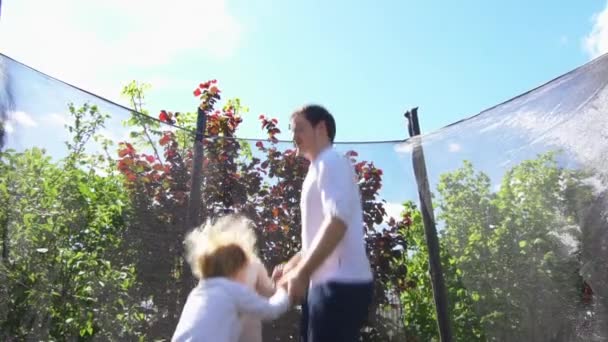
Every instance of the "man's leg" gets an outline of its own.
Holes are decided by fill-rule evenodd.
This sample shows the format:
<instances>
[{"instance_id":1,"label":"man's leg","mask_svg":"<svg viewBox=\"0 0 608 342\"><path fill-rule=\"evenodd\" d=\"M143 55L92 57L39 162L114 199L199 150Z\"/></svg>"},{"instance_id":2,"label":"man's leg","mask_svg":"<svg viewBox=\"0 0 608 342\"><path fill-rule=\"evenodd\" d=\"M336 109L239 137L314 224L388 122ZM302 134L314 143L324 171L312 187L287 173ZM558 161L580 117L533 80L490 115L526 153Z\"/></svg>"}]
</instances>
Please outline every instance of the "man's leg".
<instances>
[{"instance_id":1,"label":"man's leg","mask_svg":"<svg viewBox=\"0 0 608 342\"><path fill-rule=\"evenodd\" d=\"M305 296L301 304L301 308L300 331L300 342L308 342L308 332L309 326L308 322L309 318L308 301L307 296Z\"/></svg>"},{"instance_id":2,"label":"man's leg","mask_svg":"<svg viewBox=\"0 0 608 342\"><path fill-rule=\"evenodd\" d=\"M354 342L359 341L361 329L367 320L373 292L373 283L339 283L331 282L326 284L317 285L310 289L308 300L308 326L309 342Z\"/></svg>"}]
</instances>

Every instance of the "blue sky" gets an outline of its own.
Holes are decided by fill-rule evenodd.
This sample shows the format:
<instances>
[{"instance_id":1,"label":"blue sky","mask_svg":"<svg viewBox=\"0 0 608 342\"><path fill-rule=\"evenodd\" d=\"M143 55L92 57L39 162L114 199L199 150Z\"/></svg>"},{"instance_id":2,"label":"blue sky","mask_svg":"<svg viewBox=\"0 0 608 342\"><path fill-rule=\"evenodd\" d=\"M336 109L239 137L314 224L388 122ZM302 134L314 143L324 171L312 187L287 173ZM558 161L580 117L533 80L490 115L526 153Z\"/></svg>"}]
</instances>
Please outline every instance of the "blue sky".
<instances>
[{"instance_id":1,"label":"blue sky","mask_svg":"<svg viewBox=\"0 0 608 342\"><path fill-rule=\"evenodd\" d=\"M278 118L286 131L286 120L293 109L305 103L319 103L328 107L338 119L338 141L392 140L406 137L402 112L413 106L420 106L422 130L428 132L469 116L539 85L584 63L606 50L608 44L607 1L566 2L562 7L551 1L526 2L522 1L498 2L476 1L443 2L385 1L381 7L368 2L334 1L289 2L272 0L246 1L176 1L170 5L165 1L90 1L59 0L51 4L30 0L7 0L2 3L2 19L0 23L0 48L3 53L51 75L116 100L121 85L133 79L152 83L148 106L153 113L163 108L184 111L197 106L191 92L199 81L217 77L226 97L238 96L251 110L240 136L262 137L256 118L262 112ZM47 113L28 113L34 118Z\"/></svg>"},{"instance_id":2,"label":"blue sky","mask_svg":"<svg viewBox=\"0 0 608 342\"><path fill-rule=\"evenodd\" d=\"M153 87L148 96L147 107L154 115L161 109L192 111L198 103L191 92L200 81L218 78L225 97L238 97L251 109L240 132L240 137L265 138L256 118L261 113L277 117L281 128L287 130L287 118L295 108L307 103L323 104L337 117L339 141L366 141L402 139L407 136L403 112L413 106L419 106L422 132L433 131L518 95L573 69L608 51L608 2L596 0L563 3L560 8L554 1L510 2L465 1L456 2L384 1L381 7L370 2L332 1L276 1L186 0L169 2L157 0L52 1L3 0L0 24L0 52L50 75L124 104L119 95L122 85L133 79L151 83ZM66 100L79 101L66 89L53 89L53 84L39 80L30 92L31 76L19 79L22 95L9 125L9 146L20 149L33 145L44 146L52 152L63 148ZM407 198L416 198L415 188L411 184L411 168L407 157L397 156L391 147L366 148L359 145L366 158L395 169L385 173L395 193L405 188ZM116 111L104 134L115 139L125 137L119 121L128 117L125 111ZM461 146L450 142L449 152L457 152ZM290 139L286 131L282 139Z\"/></svg>"}]
</instances>

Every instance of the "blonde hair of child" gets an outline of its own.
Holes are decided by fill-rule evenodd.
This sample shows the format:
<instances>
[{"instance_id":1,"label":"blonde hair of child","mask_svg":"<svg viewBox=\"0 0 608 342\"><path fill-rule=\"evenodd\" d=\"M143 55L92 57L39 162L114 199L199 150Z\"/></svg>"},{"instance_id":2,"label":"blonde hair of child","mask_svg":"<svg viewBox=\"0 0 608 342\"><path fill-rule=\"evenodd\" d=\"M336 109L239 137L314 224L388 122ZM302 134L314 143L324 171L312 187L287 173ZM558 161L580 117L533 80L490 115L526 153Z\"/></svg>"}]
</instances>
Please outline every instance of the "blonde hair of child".
<instances>
[{"instance_id":1,"label":"blonde hair of child","mask_svg":"<svg viewBox=\"0 0 608 342\"><path fill-rule=\"evenodd\" d=\"M248 259L246 254L240 246L236 244L227 244L217 248L211 252L200 255L199 258L198 263L200 267L202 278L223 277L233 277L246 266Z\"/></svg>"},{"instance_id":2,"label":"blonde hair of child","mask_svg":"<svg viewBox=\"0 0 608 342\"><path fill-rule=\"evenodd\" d=\"M186 237L184 243L185 245L186 259L190 266L192 272L197 279L208 278L211 273L214 276L218 276L218 272L226 272L217 269L222 262L229 266L232 262L226 259L231 255L235 256L235 261L239 260L238 252L235 248L236 245L245 255L245 262L258 259L255 248L256 242L256 236L250 221L244 217L236 215L228 215L218 219L214 222L209 222L191 231ZM228 276L231 274L222 274Z\"/></svg>"}]
</instances>

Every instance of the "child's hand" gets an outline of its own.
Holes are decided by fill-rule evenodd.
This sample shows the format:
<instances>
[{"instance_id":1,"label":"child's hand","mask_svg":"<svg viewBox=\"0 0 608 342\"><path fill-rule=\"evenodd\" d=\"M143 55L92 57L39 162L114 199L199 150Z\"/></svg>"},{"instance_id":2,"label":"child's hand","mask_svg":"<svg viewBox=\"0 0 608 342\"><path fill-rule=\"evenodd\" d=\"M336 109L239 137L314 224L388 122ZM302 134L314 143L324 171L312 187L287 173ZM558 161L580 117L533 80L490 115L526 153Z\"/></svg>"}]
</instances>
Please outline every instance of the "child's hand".
<instances>
[{"instance_id":1,"label":"child's hand","mask_svg":"<svg viewBox=\"0 0 608 342\"><path fill-rule=\"evenodd\" d=\"M283 269L285 264L283 263L278 265L273 269L273 271L271 277L272 281L277 282L278 282L283 275Z\"/></svg>"}]
</instances>

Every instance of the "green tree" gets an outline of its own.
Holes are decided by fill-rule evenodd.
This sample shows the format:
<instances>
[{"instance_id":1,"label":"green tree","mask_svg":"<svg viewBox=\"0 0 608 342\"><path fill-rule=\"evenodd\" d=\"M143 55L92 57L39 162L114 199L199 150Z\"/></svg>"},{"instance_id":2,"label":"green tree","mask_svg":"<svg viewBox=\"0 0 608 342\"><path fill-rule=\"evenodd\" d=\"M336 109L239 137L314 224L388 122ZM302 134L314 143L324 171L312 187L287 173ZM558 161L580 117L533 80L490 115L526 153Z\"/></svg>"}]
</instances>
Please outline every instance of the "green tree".
<instances>
[{"instance_id":1,"label":"green tree","mask_svg":"<svg viewBox=\"0 0 608 342\"><path fill-rule=\"evenodd\" d=\"M563 341L575 340L578 321L577 314L581 311L583 282L581 277L580 244L584 236L584 210L594 199L590 187L583 182L587 174L558 167L555 153L545 153L534 159L524 161L507 171L497 192L493 192L490 178L484 172L476 172L472 164L466 160L458 170L441 175L437 188L439 195L435 207L439 212L441 257L447 289L452 322L456 339L466 341L490 340ZM435 312L428 267L428 256L419 212L412 203L405 203L403 215L411 223L399 230L408 243L406 255L395 263L407 266L407 276L398 280L404 312L406 331L410 340L429 341L438 340Z\"/></svg>"},{"instance_id":2,"label":"green tree","mask_svg":"<svg viewBox=\"0 0 608 342\"><path fill-rule=\"evenodd\" d=\"M554 153L546 153L535 159L524 161L504 174L499 192L491 194L489 178L481 172L475 173L471 164L466 162L460 170L441 176L438 188L440 194L438 219L445 221L444 245L448 248L467 291L475 302L474 309L481 318L483 329L489 340L500 340L511 339L537 341L551 339L568 340L570 332L575 330L574 323L583 280L578 273L580 266L576 252L578 241L575 206L589 199L587 188L580 185L581 173L563 169L558 166Z\"/></svg>"},{"instance_id":3,"label":"green tree","mask_svg":"<svg viewBox=\"0 0 608 342\"><path fill-rule=\"evenodd\" d=\"M129 339L141 336L145 318L138 302L130 294L135 285L134 267L121 261L128 251L121 241L127 229L128 199L120 177L100 175L91 159L85 158L84 147L107 118L96 107L86 104L79 108L68 106L75 122L68 129L73 139L67 143L69 155L62 163L55 163L39 147L20 153L9 150L0 154L0 200L3 204L0 213L2 236L2 257L0 265L0 339L86 340L99 339L114 341Z\"/></svg>"},{"instance_id":4,"label":"green tree","mask_svg":"<svg viewBox=\"0 0 608 342\"><path fill-rule=\"evenodd\" d=\"M406 253L400 258L393 261L394 268L403 264L407 269L407 273L397 273L404 274L396 279L396 286L400 290L403 313L403 321L407 341L439 341L439 335L436 318L432 287L429 270L429 260L423 224L421 214L413 202L409 201L403 204L402 218L406 224L399 227L399 234L408 242ZM457 341L484 341L484 336L479 318L474 309L474 297L467 290L462 282L461 275L455 264L456 260L449 255L445 239L440 239L440 256L443 268L446 286L448 291L449 311L451 315L454 331L454 335Z\"/></svg>"}]
</instances>

